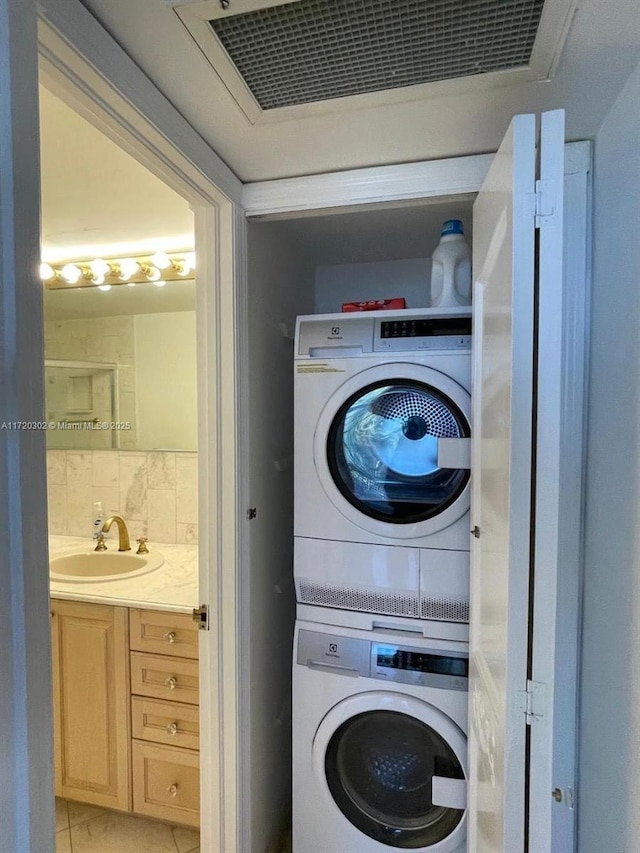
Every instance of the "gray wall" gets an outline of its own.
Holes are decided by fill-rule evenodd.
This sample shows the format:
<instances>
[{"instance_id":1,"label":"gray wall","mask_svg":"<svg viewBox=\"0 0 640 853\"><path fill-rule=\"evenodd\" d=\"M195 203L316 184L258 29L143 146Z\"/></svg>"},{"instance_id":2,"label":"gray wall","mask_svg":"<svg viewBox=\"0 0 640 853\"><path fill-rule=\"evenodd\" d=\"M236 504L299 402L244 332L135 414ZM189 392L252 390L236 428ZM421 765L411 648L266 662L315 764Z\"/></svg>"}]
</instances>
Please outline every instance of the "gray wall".
<instances>
[{"instance_id":1,"label":"gray wall","mask_svg":"<svg viewBox=\"0 0 640 853\"><path fill-rule=\"evenodd\" d=\"M579 793L579 853L636 853L640 848L640 159L640 65L628 81L597 134L595 146L592 327L590 372L581 704L581 759Z\"/></svg>"},{"instance_id":2,"label":"gray wall","mask_svg":"<svg viewBox=\"0 0 640 853\"><path fill-rule=\"evenodd\" d=\"M251 804L250 840L244 839L243 853L264 853L276 837L291 804L291 662L295 604L293 581L293 337L296 314L313 313L313 269L278 223L250 223L248 228L249 352L249 505L257 507L257 516L250 524L250 554L243 581L249 590L249 612L243 614L243 656L247 655L250 674L249 706L243 709L249 735L250 789L247 793ZM291 337L283 337L282 323Z\"/></svg>"},{"instance_id":3,"label":"gray wall","mask_svg":"<svg viewBox=\"0 0 640 853\"><path fill-rule=\"evenodd\" d=\"M340 313L342 304L346 301L362 301L400 297L406 298L406 308L418 308L430 305L431 257L363 263L321 265L316 268L314 313Z\"/></svg>"}]
</instances>

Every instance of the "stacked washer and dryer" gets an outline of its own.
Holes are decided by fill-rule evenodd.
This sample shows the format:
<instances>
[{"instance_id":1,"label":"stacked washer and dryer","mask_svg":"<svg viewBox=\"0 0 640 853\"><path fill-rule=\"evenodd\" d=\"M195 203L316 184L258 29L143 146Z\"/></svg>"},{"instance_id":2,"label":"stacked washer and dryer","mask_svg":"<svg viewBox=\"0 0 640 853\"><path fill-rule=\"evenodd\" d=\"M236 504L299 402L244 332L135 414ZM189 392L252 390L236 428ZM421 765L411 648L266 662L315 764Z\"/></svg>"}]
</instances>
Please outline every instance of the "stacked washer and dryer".
<instances>
[{"instance_id":1,"label":"stacked washer and dryer","mask_svg":"<svg viewBox=\"0 0 640 853\"><path fill-rule=\"evenodd\" d=\"M460 853L466 849L466 753L468 665L471 320L470 308L305 316L298 318L295 339L295 577L297 609L293 662L293 853L376 853L396 848L433 853Z\"/></svg>"}]
</instances>

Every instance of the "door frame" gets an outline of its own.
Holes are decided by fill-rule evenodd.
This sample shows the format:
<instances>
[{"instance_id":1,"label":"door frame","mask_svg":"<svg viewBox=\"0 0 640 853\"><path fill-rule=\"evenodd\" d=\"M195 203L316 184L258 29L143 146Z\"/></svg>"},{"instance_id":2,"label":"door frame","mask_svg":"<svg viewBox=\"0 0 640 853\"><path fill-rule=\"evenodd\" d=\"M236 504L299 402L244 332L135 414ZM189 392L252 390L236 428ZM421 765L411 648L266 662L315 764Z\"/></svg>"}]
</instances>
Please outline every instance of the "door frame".
<instances>
[{"instance_id":1,"label":"door frame","mask_svg":"<svg viewBox=\"0 0 640 853\"><path fill-rule=\"evenodd\" d=\"M236 422L237 373L236 336L243 325L242 302L235 294L243 291L241 257L242 243L235 237L240 223L237 208L241 193L240 181L160 92L79 1L39 8L37 30L40 78L44 85L188 201L194 213L196 251L198 256L197 291L199 449L199 597L210 609L210 632L202 632L200 646L201 708L202 737L201 741L202 851L236 851L238 827L237 625L236 558L239 549ZM50 732L50 676L34 692L42 732ZM40 353L43 334L41 313L35 312L27 328L20 328L33 353ZM33 809L34 838L47 836L52 808ZM27 499L45 505L46 481L41 470L37 487L28 489ZM36 853L47 848L39 841L28 848ZM48 573L43 570L37 580L42 588ZM42 386L35 405L42 407ZM42 783L36 795L46 796ZM40 546L46 552L46 536Z\"/></svg>"},{"instance_id":2,"label":"door frame","mask_svg":"<svg viewBox=\"0 0 640 853\"><path fill-rule=\"evenodd\" d=\"M577 841L578 694L584 529L584 506L588 364L590 318L590 223L591 149L565 144L564 183L564 221L562 231L547 248L552 259L563 256L562 286L539 290L539 318L551 318L540 324L538 340L538 387L536 471L538 497L535 509L536 548L533 569L533 635L529 677L535 691L539 685L553 684L553 701L549 701L543 686L541 695L543 714L533 716L530 727L530 761L529 842L531 850L574 851ZM557 736L574 722L577 730L574 740ZM556 563L557 585L547 572Z\"/></svg>"},{"instance_id":3,"label":"door frame","mask_svg":"<svg viewBox=\"0 0 640 853\"><path fill-rule=\"evenodd\" d=\"M37 428L19 428L22 423L37 422L43 417L44 369L42 354L42 283L38 279L40 185L37 106L36 5L15 0L0 0L0 246L0 482L0 584L0 618L3 630L3 651L0 661L0 714L3 722L2 757L0 764L0 822L3 848L28 853L52 849L54 825L52 737L51 732L52 704L46 525L45 454L44 431Z\"/></svg>"}]
</instances>

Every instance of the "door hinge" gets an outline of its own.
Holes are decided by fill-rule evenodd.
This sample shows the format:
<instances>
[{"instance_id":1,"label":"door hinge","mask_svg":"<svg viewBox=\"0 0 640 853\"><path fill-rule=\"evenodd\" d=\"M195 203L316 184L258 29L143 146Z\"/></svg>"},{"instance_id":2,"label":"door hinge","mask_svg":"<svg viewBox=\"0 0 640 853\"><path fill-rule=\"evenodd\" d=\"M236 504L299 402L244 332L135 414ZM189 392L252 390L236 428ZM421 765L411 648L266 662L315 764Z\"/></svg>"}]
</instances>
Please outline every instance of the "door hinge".
<instances>
[{"instance_id":1,"label":"door hinge","mask_svg":"<svg viewBox=\"0 0 640 853\"><path fill-rule=\"evenodd\" d=\"M198 623L198 628L201 630L209 630L210 627L209 622L209 609L208 605L204 604L192 610L192 616L193 620Z\"/></svg>"},{"instance_id":2,"label":"door hinge","mask_svg":"<svg viewBox=\"0 0 640 853\"><path fill-rule=\"evenodd\" d=\"M518 694L518 710L526 715L526 724L531 725L537 720L541 720L546 716L547 706L547 685L543 683L527 680L526 689Z\"/></svg>"},{"instance_id":3,"label":"door hinge","mask_svg":"<svg viewBox=\"0 0 640 853\"><path fill-rule=\"evenodd\" d=\"M555 182L550 180L536 180L535 199L535 227L540 228L549 222L555 214L556 202L556 193Z\"/></svg>"},{"instance_id":4,"label":"door hinge","mask_svg":"<svg viewBox=\"0 0 640 853\"><path fill-rule=\"evenodd\" d=\"M552 792L552 797L556 803L561 804L570 809L574 809L575 805L574 789L570 786L565 787L567 788L555 787Z\"/></svg>"},{"instance_id":5,"label":"door hinge","mask_svg":"<svg viewBox=\"0 0 640 853\"><path fill-rule=\"evenodd\" d=\"M256 518L257 514L257 508L255 507L248 507L246 513L246 517L248 520L252 520Z\"/></svg>"}]
</instances>

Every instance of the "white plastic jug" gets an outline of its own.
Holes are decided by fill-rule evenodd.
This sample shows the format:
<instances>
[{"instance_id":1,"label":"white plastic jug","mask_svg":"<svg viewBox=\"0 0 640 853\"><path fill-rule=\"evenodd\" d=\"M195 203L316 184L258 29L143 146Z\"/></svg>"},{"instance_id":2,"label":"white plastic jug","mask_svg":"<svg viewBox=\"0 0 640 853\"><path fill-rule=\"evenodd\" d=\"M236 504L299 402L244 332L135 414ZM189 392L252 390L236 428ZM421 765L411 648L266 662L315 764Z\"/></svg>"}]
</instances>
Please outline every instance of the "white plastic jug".
<instances>
[{"instance_id":1,"label":"white plastic jug","mask_svg":"<svg viewBox=\"0 0 640 853\"><path fill-rule=\"evenodd\" d=\"M462 221L458 220L446 220L442 226L440 243L433 252L431 279L431 307L457 307L471 304L471 256L470 249L464 238Z\"/></svg>"}]
</instances>

